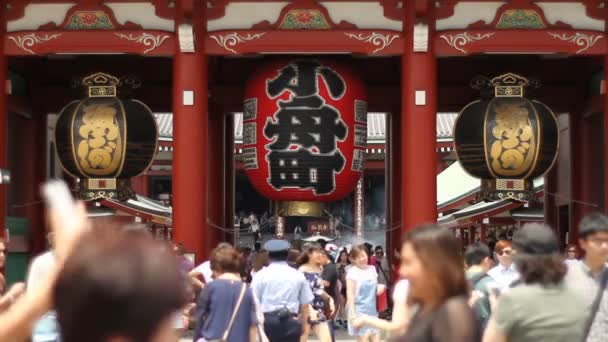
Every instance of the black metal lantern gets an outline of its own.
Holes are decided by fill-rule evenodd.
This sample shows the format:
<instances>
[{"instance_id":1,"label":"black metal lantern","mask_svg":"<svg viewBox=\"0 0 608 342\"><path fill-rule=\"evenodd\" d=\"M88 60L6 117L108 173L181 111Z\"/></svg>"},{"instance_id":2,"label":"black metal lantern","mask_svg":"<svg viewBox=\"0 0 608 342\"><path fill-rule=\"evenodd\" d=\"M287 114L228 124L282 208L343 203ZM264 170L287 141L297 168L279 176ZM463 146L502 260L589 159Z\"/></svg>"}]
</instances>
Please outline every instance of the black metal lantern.
<instances>
[{"instance_id":1,"label":"black metal lantern","mask_svg":"<svg viewBox=\"0 0 608 342\"><path fill-rule=\"evenodd\" d=\"M118 78L102 73L97 73L83 78L82 83L88 90L88 97L72 102L61 111L55 127L55 144L58 155L64 170L74 177L81 179L79 193L81 198L87 200L100 198L125 199L132 196L129 179L146 171L150 166L157 151L158 131L157 124L151 111L145 104L137 100L119 98L117 90L121 83Z\"/></svg>"},{"instance_id":2,"label":"black metal lantern","mask_svg":"<svg viewBox=\"0 0 608 342\"><path fill-rule=\"evenodd\" d=\"M556 118L550 109L541 102L527 98L526 89L538 85L519 75L508 73L490 80L483 78L476 79L473 86L481 91L481 98L465 106L456 120L454 131L454 138L457 156L462 166L469 174L482 180L480 197L490 200L511 199L521 201L528 201L534 198L533 180L547 172L551 167L556 159L559 141L559 130Z\"/></svg>"}]
</instances>

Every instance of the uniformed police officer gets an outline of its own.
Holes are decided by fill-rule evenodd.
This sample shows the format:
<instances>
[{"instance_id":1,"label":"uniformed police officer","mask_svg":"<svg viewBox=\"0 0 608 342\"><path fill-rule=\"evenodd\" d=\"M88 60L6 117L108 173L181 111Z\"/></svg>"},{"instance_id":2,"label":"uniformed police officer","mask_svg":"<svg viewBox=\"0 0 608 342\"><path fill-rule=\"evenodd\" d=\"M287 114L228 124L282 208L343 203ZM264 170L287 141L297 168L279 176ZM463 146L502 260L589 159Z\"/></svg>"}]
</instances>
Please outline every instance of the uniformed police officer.
<instances>
[{"instance_id":1,"label":"uniformed police officer","mask_svg":"<svg viewBox=\"0 0 608 342\"><path fill-rule=\"evenodd\" d=\"M261 309L264 314L264 326L265 332L270 342L298 342L303 334L307 333L305 328L308 318L308 306L313 300L314 296L303 274L289 266L287 262L289 243L284 240L269 240L263 247L268 251L271 262L269 266L262 269L254 277L251 286L260 303Z\"/></svg>"}]
</instances>

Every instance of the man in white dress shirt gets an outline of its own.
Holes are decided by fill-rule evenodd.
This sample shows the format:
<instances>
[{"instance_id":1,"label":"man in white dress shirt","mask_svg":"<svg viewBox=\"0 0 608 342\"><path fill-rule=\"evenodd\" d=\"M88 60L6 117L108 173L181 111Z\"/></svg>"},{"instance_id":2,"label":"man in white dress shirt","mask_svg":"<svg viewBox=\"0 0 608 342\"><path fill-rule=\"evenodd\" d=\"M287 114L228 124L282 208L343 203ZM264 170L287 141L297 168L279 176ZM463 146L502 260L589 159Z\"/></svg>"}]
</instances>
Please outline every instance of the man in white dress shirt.
<instances>
[{"instance_id":1,"label":"man in white dress shirt","mask_svg":"<svg viewBox=\"0 0 608 342\"><path fill-rule=\"evenodd\" d=\"M501 290L505 290L519 278L519 274L514 265L512 259L512 255L513 251L511 242L507 240L499 240L496 244L494 250L495 255L498 261L498 265L491 269L487 273L496 283Z\"/></svg>"}]
</instances>

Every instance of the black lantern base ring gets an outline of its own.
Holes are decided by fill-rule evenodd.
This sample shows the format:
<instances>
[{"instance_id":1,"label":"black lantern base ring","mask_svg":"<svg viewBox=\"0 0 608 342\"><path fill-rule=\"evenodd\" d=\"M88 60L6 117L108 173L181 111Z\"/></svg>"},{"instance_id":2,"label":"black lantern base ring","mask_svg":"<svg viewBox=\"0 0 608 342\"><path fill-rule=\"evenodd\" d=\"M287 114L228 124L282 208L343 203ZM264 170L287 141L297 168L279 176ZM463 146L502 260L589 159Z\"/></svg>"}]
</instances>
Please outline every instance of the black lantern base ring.
<instances>
[{"instance_id":1,"label":"black lantern base ring","mask_svg":"<svg viewBox=\"0 0 608 342\"><path fill-rule=\"evenodd\" d=\"M522 202L527 202L534 201L535 197L535 193L532 180L526 179L483 179L481 184L480 199L490 201L510 200Z\"/></svg>"},{"instance_id":2,"label":"black lantern base ring","mask_svg":"<svg viewBox=\"0 0 608 342\"><path fill-rule=\"evenodd\" d=\"M94 200L104 199L125 201L131 198L135 198L135 194L131 189L129 179L114 179L92 178L87 179L81 179L80 186L75 190L81 200L89 201Z\"/></svg>"}]
</instances>

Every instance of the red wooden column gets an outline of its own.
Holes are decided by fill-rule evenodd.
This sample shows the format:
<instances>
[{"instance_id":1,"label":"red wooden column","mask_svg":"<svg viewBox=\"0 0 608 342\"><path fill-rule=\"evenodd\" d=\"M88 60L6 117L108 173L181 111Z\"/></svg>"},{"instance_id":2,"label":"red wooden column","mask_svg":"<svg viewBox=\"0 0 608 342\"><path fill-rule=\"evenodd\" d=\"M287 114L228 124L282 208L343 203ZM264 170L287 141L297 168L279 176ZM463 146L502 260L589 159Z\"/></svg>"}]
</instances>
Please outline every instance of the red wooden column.
<instances>
[{"instance_id":1,"label":"red wooden column","mask_svg":"<svg viewBox=\"0 0 608 342\"><path fill-rule=\"evenodd\" d=\"M4 169L7 168L7 145L8 141L7 132L7 100L8 102L6 84L7 76L7 58L4 52L4 46L6 30L6 19L5 14L7 10L4 8L0 13L0 50L2 53L0 56L0 169ZM6 233L5 229L6 227L6 189L7 185L0 185L0 237L4 238ZM1 3L5 6L4 2Z\"/></svg>"},{"instance_id":2,"label":"red wooden column","mask_svg":"<svg viewBox=\"0 0 608 342\"><path fill-rule=\"evenodd\" d=\"M210 106L208 135L207 139L208 155L207 171L208 176L207 183L207 204L209 225L205 241L207 250L211 250L217 246L224 238L226 224L224 214L224 207L225 199L224 195L225 189L224 182L225 178L224 147L225 140L224 133L225 129L224 122L224 117L219 106Z\"/></svg>"},{"instance_id":3,"label":"red wooden column","mask_svg":"<svg viewBox=\"0 0 608 342\"><path fill-rule=\"evenodd\" d=\"M13 162L10 166L13 178L11 182L13 203L9 203L8 214L26 218L29 225L29 250L32 256L39 254L45 250L47 241L44 217L44 207L41 202L40 191L40 184L44 181L46 165L46 115L32 115L32 118L26 118L15 114L14 119L16 123L16 144L15 148L22 157L12 158Z\"/></svg>"},{"instance_id":4,"label":"red wooden column","mask_svg":"<svg viewBox=\"0 0 608 342\"><path fill-rule=\"evenodd\" d=\"M483 223L482 222L480 229L480 238L481 242L485 243L487 239L487 224Z\"/></svg>"},{"instance_id":5,"label":"red wooden column","mask_svg":"<svg viewBox=\"0 0 608 342\"><path fill-rule=\"evenodd\" d=\"M604 159L604 166L603 170L604 174L603 176L604 180L604 207L603 209L605 214L608 214L608 55L604 57L604 104L603 127L603 133Z\"/></svg>"},{"instance_id":6,"label":"red wooden column","mask_svg":"<svg viewBox=\"0 0 608 342\"><path fill-rule=\"evenodd\" d=\"M434 6L427 2L427 20L417 21L415 10L416 1L404 1L404 10L403 30L404 38L404 52L402 60L402 118L401 127L402 149L402 181L401 185L403 230L408 231L421 224L435 222L437 217L436 198L436 90L437 86L436 73L436 61L433 51L432 40L434 29L434 20L430 12ZM414 42L414 26L417 22L420 25L428 25L428 37L426 41L426 49L420 46L418 41Z\"/></svg>"},{"instance_id":7,"label":"red wooden column","mask_svg":"<svg viewBox=\"0 0 608 342\"><path fill-rule=\"evenodd\" d=\"M177 1L176 33L179 37L174 58L173 71L174 152L173 157L173 235L175 241L183 243L188 251L196 253L197 262L206 259L210 251L205 245L208 228L206 221L207 202L207 174L206 163L208 159L206 142L208 117L207 108L208 91L207 86L207 58L204 52L204 44L206 32L206 21L199 18L205 18L206 1ZM193 42L185 35L179 36L179 24L192 24ZM187 43L194 44L193 52L188 52ZM180 46L179 40L183 40L183 50ZM183 31L188 31L187 25Z\"/></svg>"}]
</instances>

